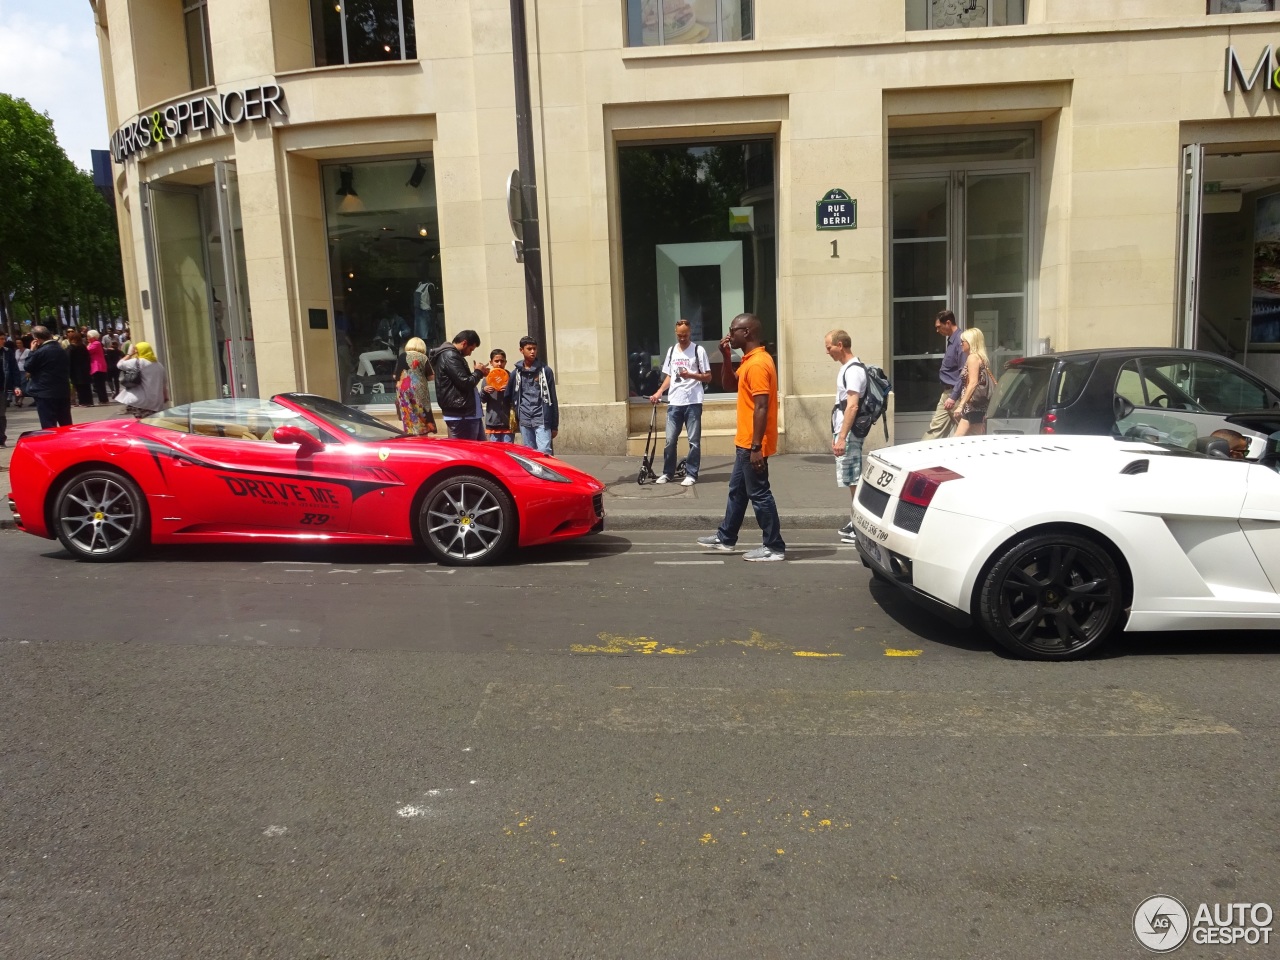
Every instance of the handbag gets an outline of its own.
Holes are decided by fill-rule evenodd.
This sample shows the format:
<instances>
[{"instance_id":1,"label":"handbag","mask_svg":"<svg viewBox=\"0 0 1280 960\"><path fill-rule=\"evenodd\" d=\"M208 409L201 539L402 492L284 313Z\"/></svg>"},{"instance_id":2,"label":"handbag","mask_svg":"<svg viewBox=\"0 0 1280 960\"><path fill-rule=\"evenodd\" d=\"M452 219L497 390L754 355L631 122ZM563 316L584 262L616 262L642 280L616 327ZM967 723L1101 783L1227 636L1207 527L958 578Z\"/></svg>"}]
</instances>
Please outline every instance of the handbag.
<instances>
[{"instance_id":1,"label":"handbag","mask_svg":"<svg viewBox=\"0 0 1280 960\"><path fill-rule=\"evenodd\" d=\"M981 363L978 383L970 397L969 405L975 408L982 409L986 408L990 403L992 392L993 379L985 363Z\"/></svg>"}]
</instances>

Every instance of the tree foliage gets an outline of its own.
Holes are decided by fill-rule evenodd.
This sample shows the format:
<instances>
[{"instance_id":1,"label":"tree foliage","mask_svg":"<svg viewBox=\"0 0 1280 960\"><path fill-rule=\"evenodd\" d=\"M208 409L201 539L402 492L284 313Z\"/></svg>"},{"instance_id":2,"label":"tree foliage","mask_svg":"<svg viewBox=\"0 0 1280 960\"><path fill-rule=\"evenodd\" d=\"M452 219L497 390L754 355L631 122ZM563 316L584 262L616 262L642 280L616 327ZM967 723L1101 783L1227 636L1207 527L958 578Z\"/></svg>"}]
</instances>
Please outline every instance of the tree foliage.
<instances>
[{"instance_id":1,"label":"tree foliage","mask_svg":"<svg viewBox=\"0 0 1280 960\"><path fill-rule=\"evenodd\" d=\"M91 176L75 167L58 144L50 117L36 111L24 100L0 93L0 310L11 321L16 303L31 317L40 317L66 296L83 307L122 298L123 284L118 234L113 211L93 185Z\"/></svg>"}]
</instances>

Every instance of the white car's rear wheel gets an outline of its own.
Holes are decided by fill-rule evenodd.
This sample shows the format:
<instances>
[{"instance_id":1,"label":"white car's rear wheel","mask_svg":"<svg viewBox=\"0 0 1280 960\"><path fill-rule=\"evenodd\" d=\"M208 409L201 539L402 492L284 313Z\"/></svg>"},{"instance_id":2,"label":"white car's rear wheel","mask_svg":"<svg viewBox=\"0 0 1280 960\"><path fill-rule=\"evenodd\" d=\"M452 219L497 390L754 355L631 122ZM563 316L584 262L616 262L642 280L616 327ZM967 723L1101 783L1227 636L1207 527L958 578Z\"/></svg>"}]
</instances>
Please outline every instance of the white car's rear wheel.
<instances>
[{"instance_id":1,"label":"white car's rear wheel","mask_svg":"<svg viewBox=\"0 0 1280 960\"><path fill-rule=\"evenodd\" d=\"M982 626L999 644L1020 657L1039 660L1064 660L1080 657L1101 647L1120 624L1125 605L1125 584L1115 560L1105 548L1091 540L1067 533L1049 533L1029 536L1011 545L997 560L983 585L978 613Z\"/></svg>"}]
</instances>

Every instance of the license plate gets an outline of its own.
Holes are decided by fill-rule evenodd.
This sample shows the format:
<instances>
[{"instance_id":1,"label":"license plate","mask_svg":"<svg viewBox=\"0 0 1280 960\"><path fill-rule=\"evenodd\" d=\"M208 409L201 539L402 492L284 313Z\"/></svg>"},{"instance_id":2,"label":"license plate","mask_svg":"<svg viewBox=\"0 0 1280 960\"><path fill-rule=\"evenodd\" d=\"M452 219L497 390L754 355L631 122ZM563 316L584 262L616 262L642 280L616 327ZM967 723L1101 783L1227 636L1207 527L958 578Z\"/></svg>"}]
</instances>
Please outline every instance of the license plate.
<instances>
[{"instance_id":1,"label":"license plate","mask_svg":"<svg viewBox=\"0 0 1280 960\"><path fill-rule=\"evenodd\" d=\"M896 475L894 471L886 468L876 460L869 460L863 472L862 478L865 483L879 490L884 491L888 490L892 485Z\"/></svg>"},{"instance_id":2,"label":"license plate","mask_svg":"<svg viewBox=\"0 0 1280 960\"><path fill-rule=\"evenodd\" d=\"M858 545L868 556L871 559L878 564L884 564L883 554L879 546L858 530L856 533L856 540Z\"/></svg>"},{"instance_id":3,"label":"license plate","mask_svg":"<svg viewBox=\"0 0 1280 960\"><path fill-rule=\"evenodd\" d=\"M884 530L880 528L865 517L860 513L855 513L854 518L857 530L864 538L883 542L888 539L888 531Z\"/></svg>"}]
</instances>

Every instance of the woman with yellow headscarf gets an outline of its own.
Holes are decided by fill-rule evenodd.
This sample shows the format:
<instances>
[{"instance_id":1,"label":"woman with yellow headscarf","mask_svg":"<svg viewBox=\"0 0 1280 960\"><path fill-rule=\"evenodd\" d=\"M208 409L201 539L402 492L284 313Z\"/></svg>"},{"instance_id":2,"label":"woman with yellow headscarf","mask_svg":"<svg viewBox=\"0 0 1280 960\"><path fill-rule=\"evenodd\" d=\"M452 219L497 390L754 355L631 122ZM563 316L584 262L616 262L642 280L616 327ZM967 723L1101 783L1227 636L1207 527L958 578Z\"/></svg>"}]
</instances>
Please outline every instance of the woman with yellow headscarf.
<instances>
[{"instance_id":1,"label":"woman with yellow headscarf","mask_svg":"<svg viewBox=\"0 0 1280 960\"><path fill-rule=\"evenodd\" d=\"M141 341L132 345L128 355L119 363L118 370L122 388L115 401L125 404L128 413L139 419L152 415L167 406L169 398L167 388L167 374L164 367L158 360L153 348L148 342Z\"/></svg>"}]
</instances>

